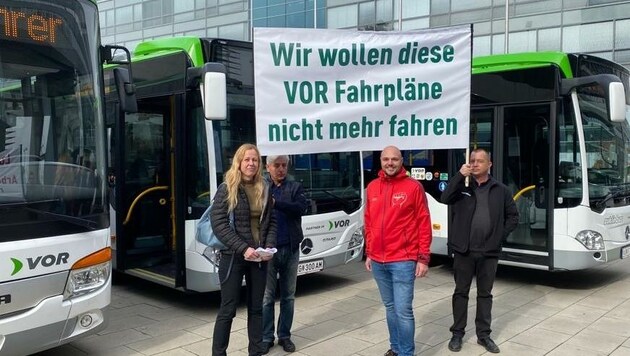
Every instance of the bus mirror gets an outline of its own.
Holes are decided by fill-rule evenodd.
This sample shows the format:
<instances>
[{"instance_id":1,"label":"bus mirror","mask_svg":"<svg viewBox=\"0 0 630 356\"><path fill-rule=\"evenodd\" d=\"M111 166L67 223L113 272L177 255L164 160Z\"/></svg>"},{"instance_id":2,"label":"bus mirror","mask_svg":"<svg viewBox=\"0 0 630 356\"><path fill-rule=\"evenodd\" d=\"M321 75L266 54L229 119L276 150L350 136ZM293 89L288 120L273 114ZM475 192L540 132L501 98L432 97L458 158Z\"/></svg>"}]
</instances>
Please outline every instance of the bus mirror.
<instances>
[{"instance_id":1,"label":"bus mirror","mask_svg":"<svg viewBox=\"0 0 630 356\"><path fill-rule=\"evenodd\" d=\"M609 110L610 120L613 122L624 122L626 119L626 107L625 92L623 84L620 82L610 82L609 85Z\"/></svg>"},{"instance_id":2,"label":"bus mirror","mask_svg":"<svg viewBox=\"0 0 630 356\"><path fill-rule=\"evenodd\" d=\"M124 68L114 68L113 70L115 85L118 95L121 110L127 113L136 113L138 110L136 97L135 92L135 87L131 81L130 74L128 70Z\"/></svg>"},{"instance_id":3,"label":"bus mirror","mask_svg":"<svg viewBox=\"0 0 630 356\"><path fill-rule=\"evenodd\" d=\"M200 88L205 117L208 120L225 120L227 116L226 82L226 69L224 65L219 63L206 63L202 69Z\"/></svg>"},{"instance_id":4,"label":"bus mirror","mask_svg":"<svg viewBox=\"0 0 630 356\"><path fill-rule=\"evenodd\" d=\"M129 51L126 47L113 45L108 45L101 47L101 57L103 62L109 64L121 64L126 65L130 64L131 56Z\"/></svg>"}]
</instances>

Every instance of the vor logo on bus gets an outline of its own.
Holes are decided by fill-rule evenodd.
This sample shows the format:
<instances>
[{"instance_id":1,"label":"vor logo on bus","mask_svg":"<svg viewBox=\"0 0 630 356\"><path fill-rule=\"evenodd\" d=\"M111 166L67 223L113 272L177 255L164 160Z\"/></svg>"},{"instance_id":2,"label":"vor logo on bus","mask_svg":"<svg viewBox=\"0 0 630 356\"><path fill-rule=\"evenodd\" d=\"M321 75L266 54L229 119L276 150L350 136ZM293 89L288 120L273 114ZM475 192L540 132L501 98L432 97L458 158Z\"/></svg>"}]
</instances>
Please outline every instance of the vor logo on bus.
<instances>
[{"instance_id":1,"label":"vor logo on bus","mask_svg":"<svg viewBox=\"0 0 630 356\"><path fill-rule=\"evenodd\" d=\"M350 225L350 220L348 219L344 220L334 221L329 221L329 231L333 229L334 228L346 227Z\"/></svg>"},{"instance_id":2,"label":"vor logo on bus","mask_svg":"<svg viewBox=\"0 0 630 356\"><path fill-rule=\"evenodd\" d=\"M61 252L56 256L51 254L47 255L41 255L34 258L30 257L26 259L27 263L29 269L32 270L36 268L40 265L44 267L50 267L54 265L66 264L68 263L69 253L65 252ZM11 258L14 268L11 276L13 276L22 270L23 266L24 266L23 262L15 258Z\"/></svg>"}]
</instances>

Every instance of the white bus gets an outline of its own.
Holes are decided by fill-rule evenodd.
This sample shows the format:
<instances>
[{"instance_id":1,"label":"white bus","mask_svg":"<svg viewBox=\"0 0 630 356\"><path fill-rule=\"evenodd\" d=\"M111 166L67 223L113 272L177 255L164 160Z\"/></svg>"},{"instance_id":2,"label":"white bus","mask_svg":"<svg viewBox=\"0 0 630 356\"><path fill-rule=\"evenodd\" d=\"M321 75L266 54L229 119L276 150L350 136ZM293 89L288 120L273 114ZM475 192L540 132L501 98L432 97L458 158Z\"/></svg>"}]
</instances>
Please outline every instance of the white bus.
<instances>
[{"instance_id":1,"label":"white bus","mask_svg":"<svg viewBox=\"0 0 630 356\"><path fill-rule=\"evenodd\" d=\"M132 60L132 74L138 100L138 114L118 115L115 97L108 101L108 116L111 172L114 176L112 210L114 261L115 270L181 290L202 292L219 290L217 267L204 253L205 246L195 240L196 223L208 205L231 162L231 157L241 144L256 142L255 128L253 59L252 44L248 42L206 39L191 37L176 37L140 43L135 49ZM362 222L362 171L360 154L344 152L291 156L290 178L302 182L310 203L308 214L302 219L305 238L301 245L299 274L312 273L361 259L363 245ZM202 67L209 62L219 63L225 66L227 73L227 118L223 120L205 120L200 92L199 79Z\"/></svg>"},{"instance_id":2,"label":"white bus","mask_svg":"<svg viewBox=\"0 0 630 356\"><path fill-rule=\"evenodd\" d=\"M499 263L527 268L558 271L587 269L630 256L630 117L629 70L616 63L589 55L553 52L498 55L473 58L470 143L492 152L492 175L511 189L520 214L519 226L504 241ZM459 170L465 159L464 150L424 150L405 152L405 164L423 184L428 195L433 226L432 253L447 256L447 234L449 229L457 229L457 221L449 221L448 207L440 202L440 196L450 178ZM374 161L371 154L363 160L369 174Z\"/></svg>"},{"instance_id":3,"label":"white bus","mask_svg":"<svg viewBox=\"0 0 630 356\"><path fill-rule=\"evenodd\" d=\"M97 6L93 0L58 0L54 2L2 1L0 7L0 355L26 355L57 346L97 332L107 326L105 308L110 304L111 284L111 256L106 178L106 147L104 117L102 63L113 48L100 46ZM123 79L125 70L120 68L116 77Z\"/></svg>"}]
</instances>

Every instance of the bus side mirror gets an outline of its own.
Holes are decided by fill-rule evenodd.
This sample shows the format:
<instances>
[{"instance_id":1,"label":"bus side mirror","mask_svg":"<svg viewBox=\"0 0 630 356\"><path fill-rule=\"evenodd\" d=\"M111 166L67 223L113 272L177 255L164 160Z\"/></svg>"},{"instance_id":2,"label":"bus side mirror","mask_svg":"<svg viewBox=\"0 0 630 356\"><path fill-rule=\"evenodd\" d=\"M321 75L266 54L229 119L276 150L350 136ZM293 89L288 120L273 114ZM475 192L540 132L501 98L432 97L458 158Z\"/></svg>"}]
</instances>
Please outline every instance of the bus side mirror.
<instances>
[{"instance_id":1,"label":"bus side mirror","mask_svg":"<svg viewBox=\"0 0 630 356\"><path fill-rule=\"evenodd\" d=\"M609 108L610 120L613 122L624 122L626 119L626 107L625 92L623 84L620 82L610 82L609 85Z\"/></svg>"},{"instance_id":2,"label":"bus side mirror","mask_svg":"<svg viewBox=\"0 0 630 356\"><path fill-rule=\"evenodd\" d=\"M202 69L200 88L204 110L204 115L207 120L224 120L227 116L226 69L224 65L219 63L205 63Z\"/></svg>"},{"instance_id":3,"label":"bus side mirror","mask_svg":"<svg viewBox=\"0 0 630 356\"><path fill-rule=\"evenodd\" d=\"M129 51L126 47L114 45L106 45L101 47L101 58L102 62L108 64L129 65L131 62L131 55Z\"/></svg>"},{"instance_id":4,"label":"bus side mirror","mask_svg":"<svg viewBox=\"0 0 630 356\"><path fill-rule=\"evenodd\" d=\"M121 111L128 113L135 113L138 111L136 95L135 94L135 87L132 83L130 78L130 74L128 70L124 68L114 68L113 71L115 84L118 95Z\"/></svg>"}]
</instances>

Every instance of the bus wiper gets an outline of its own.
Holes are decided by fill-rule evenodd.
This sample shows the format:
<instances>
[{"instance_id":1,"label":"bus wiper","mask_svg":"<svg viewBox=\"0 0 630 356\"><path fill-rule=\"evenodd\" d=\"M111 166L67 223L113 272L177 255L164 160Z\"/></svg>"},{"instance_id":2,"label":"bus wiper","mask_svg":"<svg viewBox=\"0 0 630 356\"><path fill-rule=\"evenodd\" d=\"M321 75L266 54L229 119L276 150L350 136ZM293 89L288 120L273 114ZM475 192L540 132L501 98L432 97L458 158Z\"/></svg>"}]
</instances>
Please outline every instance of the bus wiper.
<instances>
[{"instance_id":1,"label":"bus wiper","mask_svg":"<svg viewBox=\"0 0 630 356\"><path fill-rule=\"evenodd\" d=\"M608 201L622 197L626 197L630 196L630 191L624 189L614 192L610 192L600 200L597 201L596 204L598 208L603 208Z\"/></svg>"},{"instance_id":2,"label":"bus wiper","mask_svg":"<svg viewBox=\"0 0 630 356\"><path fill-rule=\"evenodd\" d=\"M341 203L343 207L343 210L347 212L352 211L354 207L354 203L348 199L345 199L337 194L334 193L324 188L305 188L305 192L311 193L315 192L319 192L324 193L329 196L333 198L337 201Z\"/></svg>"},{"instance_id":3,"label":"bus wiper","mask_svg":"<svg viewBox=\"0 0 630 356\"><path fill-rule=\"evenodd\" d=\"M37 214L63 221L71 223L79 226L84 227L90 230L95 230L98 226L96 222L91 220L75 217L70 216L63 214L54 213L47 211L31 208L25 208L28 210Z\"/></svg>"}]
</instances>

